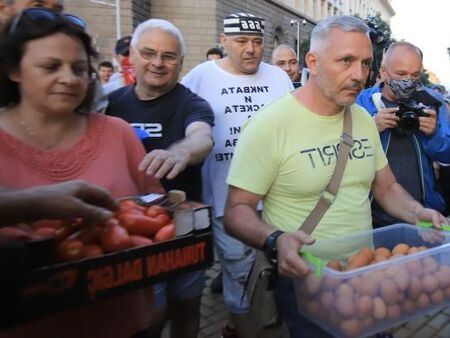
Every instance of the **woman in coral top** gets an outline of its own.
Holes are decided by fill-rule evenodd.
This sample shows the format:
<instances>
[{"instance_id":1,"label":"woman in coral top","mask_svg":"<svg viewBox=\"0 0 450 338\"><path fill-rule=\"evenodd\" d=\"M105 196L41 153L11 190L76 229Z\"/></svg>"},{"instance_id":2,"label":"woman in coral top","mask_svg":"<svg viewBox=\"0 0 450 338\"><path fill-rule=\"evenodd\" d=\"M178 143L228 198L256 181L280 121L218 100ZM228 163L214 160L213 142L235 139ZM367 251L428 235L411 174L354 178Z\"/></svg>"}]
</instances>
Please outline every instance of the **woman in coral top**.
<instances>
[{"instance_id":1,"label":"woman in coral top","mask_svg":"<svg viewBox=\"0 0 450 338\"><path fill-rule=\"evenodd\" d=\"M119 119L89 112L93 95L90 89L90 79L91 59L96 55L82 19L68 14L63 15L41 8L25 9L5 27L0 37L0 185L18 189L76 179L82 179L106 188L116 197L161 190L159 182L137 171L138 165L145 154L143 146L127 123ZM5 331L0 331L0 337L130 337L147 326L150 313L151 290L145 289L120 295L97 302L92 305L69 310Z\"/></svg>"}]
</instances>

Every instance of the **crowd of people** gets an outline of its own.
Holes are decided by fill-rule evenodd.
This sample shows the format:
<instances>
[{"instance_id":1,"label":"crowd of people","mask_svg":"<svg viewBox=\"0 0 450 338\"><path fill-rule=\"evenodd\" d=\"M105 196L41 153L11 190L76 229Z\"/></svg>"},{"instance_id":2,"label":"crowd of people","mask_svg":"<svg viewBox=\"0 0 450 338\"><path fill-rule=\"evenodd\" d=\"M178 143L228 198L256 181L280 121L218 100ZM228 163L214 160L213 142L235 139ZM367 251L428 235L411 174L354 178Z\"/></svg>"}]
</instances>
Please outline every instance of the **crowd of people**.
<instances>
[{"instance_id":1,"label":"crowd of people","mask_svg":"<svg viewBox=\"0 0 450 338\"><path fill-rule=\"evenodd\" d=\"M290 46L280 45L273 49L270 64L263 61L264 19L248 13L229 14L224 19L219 48L215 47L206 52L206 60L192 69L180 80L186 48L182 33L170 21L150 19L138 25L132 34L117 41L114 51L114 62L104 61L95 66L96 54L83 19L64 12L63 0L30 1L2 0L0 4L0 173L0 221L2 226L41 219L82 217L95 220L108 219L117 208L116 199L123 196L176 189L185 191L189 199L212 205L214 245L222 270L218 283L222 285L224 303L230 314L223 331L231 337L256 338L265 324L260 322L244 289L258 249L277 261L279 275L274 284L274 293L279 315L286 324L291 337L329 337L328 333L299 314L296 307L292 277L301 278L308 272L307 265L297 252L316 241L402 222L430 221L437 228L448 221L448 170L450 162L450 133L449 112L443 88L427 88L419 81L423 70L423 55L419 48L408 42L395 43L387 49L380 71L382 82L371 88L364 89L373 58L369 29L363 21L351 16L334 16L319 22L312 31L310 51L304 56L310 79L301 83L298 56ZM205 284L205 271L194 271L161 283L46 317L2 332L7 337L159 337L168 319L172 337L198 337L201 295ZM339 142L345 113L352 118L352 151L337 195L330 197L331 206L311 236L298 229L323 194L336 162ZM421 112L412 122L400 113L408 103ZM16 212L25 207L29 213Z\"/></svg>"}]
</instances>

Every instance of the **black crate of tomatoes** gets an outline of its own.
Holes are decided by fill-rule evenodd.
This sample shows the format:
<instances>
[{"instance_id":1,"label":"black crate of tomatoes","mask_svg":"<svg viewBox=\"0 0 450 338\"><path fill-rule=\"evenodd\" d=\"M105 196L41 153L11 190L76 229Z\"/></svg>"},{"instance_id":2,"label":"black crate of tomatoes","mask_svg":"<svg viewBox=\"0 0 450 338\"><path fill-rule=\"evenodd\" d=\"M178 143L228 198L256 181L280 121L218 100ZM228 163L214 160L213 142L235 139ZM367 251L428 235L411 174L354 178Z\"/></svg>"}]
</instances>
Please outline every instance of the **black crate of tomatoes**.
<instances>
[{"instance_id":1,"label":"black crate of tomatoes","mask_svg":"<svg viewBox=\"0 0 450 338\"><path fill-rule=\"evenodd\" d=\"M378 229L331 240L317 240L313 247L306 249L314 255L303 254L311 263L312 272L306 278L294 280L299 312L336 337L366 337L396 326L413 318L450 305L450 246L448 236L435 230L425 230L408 224L397 224Z\"/></svg>"},{"instance_id":2,"label":"black crate of tomatoes","mask_svg":"<svg viewBox=\"0 0 450 338\"><path fill-rule=\"evenodd\" d=\"M125 199L120 201L120 209L114 217L101 224L86 224L81 220L64 221L54 220L43 220L30 224L21 224L0 229L0 296L3 306L0 327L6 327L69 307L89 303L108 296L146 286L171 278L183 273L204 268L213 263L213 255L210 207L199 203L186 201L172 205L168 208L158 205L142 205L134 199Z\"/></svg>"}]
</instances>

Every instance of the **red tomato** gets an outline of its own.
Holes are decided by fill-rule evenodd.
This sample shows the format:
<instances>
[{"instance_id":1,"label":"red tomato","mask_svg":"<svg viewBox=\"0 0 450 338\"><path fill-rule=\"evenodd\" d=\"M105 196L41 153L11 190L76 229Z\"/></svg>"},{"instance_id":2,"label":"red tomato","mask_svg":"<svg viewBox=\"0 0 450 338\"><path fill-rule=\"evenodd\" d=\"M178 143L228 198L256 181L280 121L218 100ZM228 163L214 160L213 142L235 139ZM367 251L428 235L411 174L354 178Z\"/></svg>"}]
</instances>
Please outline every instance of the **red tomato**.
<instances>
[{"instance_id":1,"label":"red tomato","mask_svg":"<svg viewBox=\"0 0 450 338\"><path fill-rule=\"evenodd\" d=\"M66 240L64 241L58 245L57 250L57 256L60 261L72 261L77 260L83 258L84 251L83 250L83 244L81 241L73 240Z\"/></svg>"},{"instance_id":2,"label":"red tomato","mask_svg":"<svg viewBox=\"0 0 450 338\"><path fill-rule=\"evenodd\" d=\"M130 234L135 235L139 235L149 237L153 236L156 233L166 224L166 220L164 215L160 215L156 217L152 217L130 213L122 214L120 218L120 223L123 227L127 229Z\"/></svg>"},{"instance_id":3,"label":"red tomato","mask_svg":"<svg viewBox=\"0 0 450 338\"><path fill-rule=\"evenodd\" d=\"M39 228L34 231L33 230L32 238L35 239L39 239L51 237L55 237L56 228L42 227L40 228Z\"/></svg>"},{"instance_id":4,"label":"red tomato","mask_svg":"<svg viewBox=\"0 0 450 338\"><path fill-rule=\"evenodd\" d=\"M81 223L72 223L74 224L64 226L60 228L55 229L55 238L60 242L66 239L71 235L75 233L81 229L82 225Z\"/></svg>"},{"instance_id":5,"label":"red tomato","mask_svg":"<svg viewBox=\"0 0 450 338\"><path fill-rule=\"evenodd\" d=\"M97 243L100 241L100 237L102 230L103 229L97 226L92 226L94 227L88 227L81 230L71 235L70 239L80 240L83 244L88 244Z\"/></svg>"},{"instance_id":6,"label":"red tomato","mask_svg":"<svg viewBox=\"0 0 450 338\"><path fill-rule=\"evenodd\" d=\"M175 232L174 225L173 223L169 223L171 224L166 225L159 230L154 237L154 241L157 242L172 239L175 237Z\"/></svg>"},{"instance_id":7,"label":"red tomato","mask_svg":"<svg viewBox=\"0 0 450 338\"><path fill-rule=\"evenodd\" d=\"M99 245L93 244L88 244L84 246L84 252L83 256L84 258L97 257L103 255L104 253L102 249Z\"/></svg>"},{"instance_id":8,"label":"red tomato","mask_svg":"<svg viewBox=\"0 0 450 338\"><path fill-rule=\"evenodd\" d=\"M146 215L151 217L155 217L161 214L167 215L170 219L170 213L164 208L158 205L150 205L152 206L148 207L145 213Z\"/></svg>"},{"instance_id":9,"label":"red tomato","mask_svg":"<svg viewBox=\"0 0 450 338\"><path fill-rule=\"evenodd\" d=\"M119 208L120 212L131 210L139 210L143 212L145 212L145 207L137 203L136 201L128 199L129 200L123 200L119 201Z\"/></svg>"},{"instance_id":10,"label":"red tomato","mask_svg":"<svg viewBox=\"0 0 450 338\"><path fill-rule=\"evenodd\" d=\"M137 247L144 246L148 245L153 244L153 241L150 239L146 237L137 235L132 235L130 236L131 242L133 247Z\"/></svg>"},{"instance_id":11,"label":"red tomato","mask_svg":"<svg viewBox=\"0 0 450 338\"><path fill-rule=\"evenodd\" d=\"M107 224L102 231L100 238L101 247L106 253L118 251L131 247L131 242L130 237L126 229L119 225L111 224Z\"/></svg>"},{"instance_id":12,"label":"red tomato","mask_svg":"<svg viewBox=\"0 0 450 338\"><path fill-rule=\"evenodd\" d=\"M31 238L30 234L24 230L16 227L11 226L7 226L5 227L1 227L0 230L0 237L1 237L7 241L20 240L18 241L24 240L22 241L28 240Z\"/></svg>"},{"instance_id":13,"label":"red tomato","mask_svg":"<svg viewBox=\"0 0 450 338\"><path fill-rule=\"evenodd\" d=\"M43 228L49 228L58 229L62 227L68 223L64 222L66 221L60 220L42 219L31 224L32 228L36 229Z\"/></svg>"}]
</instances>

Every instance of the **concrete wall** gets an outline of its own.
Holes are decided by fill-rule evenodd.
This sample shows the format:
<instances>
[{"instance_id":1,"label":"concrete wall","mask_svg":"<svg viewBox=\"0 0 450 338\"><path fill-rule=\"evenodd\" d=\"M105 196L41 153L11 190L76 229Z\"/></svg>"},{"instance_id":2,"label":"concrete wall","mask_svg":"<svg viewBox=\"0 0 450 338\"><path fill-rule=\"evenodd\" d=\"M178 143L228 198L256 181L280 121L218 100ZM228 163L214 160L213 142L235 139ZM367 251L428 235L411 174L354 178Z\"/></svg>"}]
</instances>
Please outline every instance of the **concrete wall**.
<instances>
[{"instance_id":1,"label":"concrete wall","mask_svg":"<svg viewBox=\"0 0 450 338\"><path fill-rule=\"evenodd\" d=\"M183 75L196 65L205 60L205 54L208 49L217 45L218 37L216 23L216 0L151 0L151 9L152 17L164 19L168 20L175 24L181 31L184 37L187 48L187 54L184 60L183 71Z\"/></svg>"},{"instance_id":2,"label":"concrete wall","mask_svg":"<svg viewBox=\"0 0 450 338\"><path fill-rule=\"evenodd\" d=\"M184 60L183 75L199 63L205 61L205 53L209 48L218 46L220 34L223 28L223 19L227 14L239 12L249 12L265 18L264 59L269 62L272 49L276 44L285 43L295 48L296 44L296 25L290 25L290 20L294 19L300 22L305 18L306 24L300 24L300 44L307 38L314 25L315 21L281 2L276 0L121 0L120 12L121 16L121 36L129 35L139 23L151 17L165 19L171 21L180 29L184 36L188 52ZM100 54L99 61L111 60L112 53L116 40L116 7L93 3L88 0L66 0L66 12L81 16L85 19L88 25L88 31L92 35ZM115 5L115 0L103 0L110 3Z\"/></svg>"},{"instance_id":3,"label":"concrete wall","mask_svg":"<svg viewBox=\"0 0 450 338\"><path fill-rule=\"evenodd\" d=\"M65 12L77 15L83 18L87 23L89 32L93 38L99 52L99 61L107 60L111 60L112 51L115 45L116 40L116 11L115 7L93 3L88 0L68 0L65 4ZM129 35L132 31L133 27L133 5L131 0L122 0L120 8L121 27L121 36ZM109 0L110 3L115 3L115 1Z\"/></svg>"}]
</instances>

